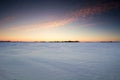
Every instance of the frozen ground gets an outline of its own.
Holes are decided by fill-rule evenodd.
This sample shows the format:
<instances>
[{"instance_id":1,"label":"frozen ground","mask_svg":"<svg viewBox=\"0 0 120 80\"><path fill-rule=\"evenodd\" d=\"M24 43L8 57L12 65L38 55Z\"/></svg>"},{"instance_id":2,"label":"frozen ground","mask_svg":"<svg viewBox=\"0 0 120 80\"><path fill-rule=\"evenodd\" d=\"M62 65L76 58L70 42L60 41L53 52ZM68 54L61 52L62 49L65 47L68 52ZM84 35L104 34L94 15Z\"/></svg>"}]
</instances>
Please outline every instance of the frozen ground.
<instances>
[{"instance_id":1,"label":"frozen ground","mask_svg":"<svg viewBox=\"0 0 120 80\"><path fill-rule=\"evenodd\" d=\"M120 80L120 43L7 43L3 42L5 43L0 43L0 80Z\"/></svg>"}]
</instances>

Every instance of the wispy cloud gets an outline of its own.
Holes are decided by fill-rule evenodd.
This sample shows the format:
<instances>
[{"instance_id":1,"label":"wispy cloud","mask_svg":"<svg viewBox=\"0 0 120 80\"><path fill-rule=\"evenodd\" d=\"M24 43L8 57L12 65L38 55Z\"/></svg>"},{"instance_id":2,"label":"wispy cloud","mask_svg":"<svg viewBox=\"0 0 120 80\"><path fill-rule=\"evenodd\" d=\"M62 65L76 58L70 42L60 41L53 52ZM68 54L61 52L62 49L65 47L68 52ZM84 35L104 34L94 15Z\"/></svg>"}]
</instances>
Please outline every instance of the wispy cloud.
<instances>
[{"instance_id":1,"label":"wispy cloud","mask_svg":"<svg viewBox=\"0 0 120 80\"><path fill-rule=\"evenodd\" d=\"M2 24L12 20L16 17L13 16L8 16L0 19L0 24Z\"/></svg>"},{"instance_id":2,"label":"wispy cloud","mask_svg":"<svg viewBox=\"0 0 120 80\"><path fill-rule=\"evenodd\" d=\"M52 21L40 23L33 24L31 25L26 25L18 27L21 28L24 30L29 30L27 31L31 30L29 31L43 28L59 27L60 27L64 25L68 24L77 20L78 19L85 19L89 17L90 16L100 13L110 10L116 8L120 7L120 2L115 2L113 3L108 3L95 6L84 8L82 8L80 9L67 14L61 19L59 19ZM18 29L17 27L16 29Z\"/></svg>"},{"instance_id":3,"label":"wispy cloud","mask_svg":"<svg viewBox=\"0 0 120 80\"><path fill-rule=\"evenodd\" d=\"M76 18L74 19L78 18L82 18L83 19L93 15L107 11L111 9L120 7L120 2L115 2L117 3L112 3L102 4L97 6L93 6L91 7L85 8L78 10L74 11L70 16Z\"/></svg>"},{"instance_id":4,"label":"wispy cloud","mask_svg":"<svg viewBox=\"0 0 120 80\"><path fill-rule=\"evenodd\" d=\"M28 31L32 31L40 29L41 29L45 28L43 29L57 27L62 26L74 21L75 19L71 17L72 18L64 18L61 20L48 21L48 22L39 23L27 25L22 25L11 28L11 30L17 30L15 31L21 30Z\"/></svg>"}]
</instances>

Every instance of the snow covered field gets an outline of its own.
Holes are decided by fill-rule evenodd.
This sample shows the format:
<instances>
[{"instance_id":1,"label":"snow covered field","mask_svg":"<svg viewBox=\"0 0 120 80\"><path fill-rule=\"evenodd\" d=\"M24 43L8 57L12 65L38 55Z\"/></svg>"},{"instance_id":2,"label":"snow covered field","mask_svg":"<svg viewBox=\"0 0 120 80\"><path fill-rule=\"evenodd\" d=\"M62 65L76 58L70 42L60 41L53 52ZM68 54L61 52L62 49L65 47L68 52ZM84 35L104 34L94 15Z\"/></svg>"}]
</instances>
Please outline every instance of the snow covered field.
<instances>
[{"instance_id":1,"label":"snow covered field","mask_svg":"<svg viewBox=\"0 0 120 80\"><path fill-rule=\"evenodd\" d=\"M11 43L3 42L5 43L0 43L0 80L120 80L120 43Z\"/></svg>"}]
</instances>

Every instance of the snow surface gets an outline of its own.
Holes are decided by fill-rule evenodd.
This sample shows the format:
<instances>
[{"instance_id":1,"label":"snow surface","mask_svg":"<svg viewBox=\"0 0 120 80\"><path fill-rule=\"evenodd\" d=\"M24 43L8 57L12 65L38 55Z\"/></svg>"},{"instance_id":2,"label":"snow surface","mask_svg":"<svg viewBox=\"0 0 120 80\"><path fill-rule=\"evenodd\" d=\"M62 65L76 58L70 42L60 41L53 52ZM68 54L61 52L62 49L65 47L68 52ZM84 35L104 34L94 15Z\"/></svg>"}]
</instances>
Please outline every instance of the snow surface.
<instances>
[{"instance_id":1,"label":"snow surface","mask_svg":"<svg viewBox=\"0 0 120 80\"><path fill-rule=\"evenodd\" d=\"M11 43L13 42L9 43L5 42L4 43L0 43L0 80L120 80L120 43Z\"/></svg>"}]
</instances>

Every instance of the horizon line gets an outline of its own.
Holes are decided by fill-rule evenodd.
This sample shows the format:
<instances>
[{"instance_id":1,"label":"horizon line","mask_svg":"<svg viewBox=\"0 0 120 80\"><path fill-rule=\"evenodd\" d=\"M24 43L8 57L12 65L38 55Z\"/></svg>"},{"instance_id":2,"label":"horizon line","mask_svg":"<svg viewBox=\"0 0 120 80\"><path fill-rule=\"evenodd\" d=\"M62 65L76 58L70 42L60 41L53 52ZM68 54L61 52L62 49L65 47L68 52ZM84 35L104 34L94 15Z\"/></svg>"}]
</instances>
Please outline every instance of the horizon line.
<instances>
[{"instance_id":1,"label":"horizon line","mask_svg":"<svg viewBox=\"0 0 120 80\"><path fill-rule=\"evenodd\" d=\"M113 40L105 41L85 41L73 40L69 40L57 41L17 41L5 40L0 40L0 42L34 42L47 43L51 42L52 43L65 43L74 42L78 43L83 42L111 42L109 43L116 42L120 42L120 41L111 41Z\"/></svg>"}]
</instances>

